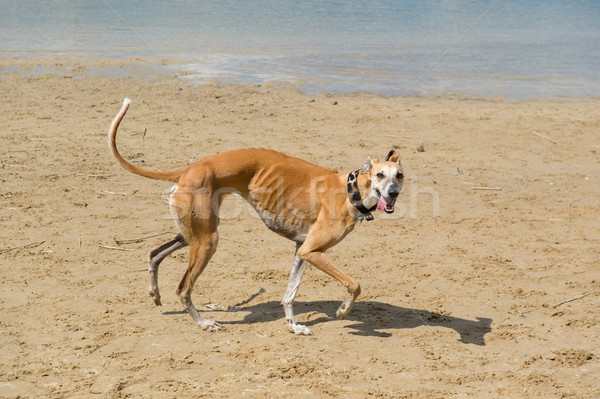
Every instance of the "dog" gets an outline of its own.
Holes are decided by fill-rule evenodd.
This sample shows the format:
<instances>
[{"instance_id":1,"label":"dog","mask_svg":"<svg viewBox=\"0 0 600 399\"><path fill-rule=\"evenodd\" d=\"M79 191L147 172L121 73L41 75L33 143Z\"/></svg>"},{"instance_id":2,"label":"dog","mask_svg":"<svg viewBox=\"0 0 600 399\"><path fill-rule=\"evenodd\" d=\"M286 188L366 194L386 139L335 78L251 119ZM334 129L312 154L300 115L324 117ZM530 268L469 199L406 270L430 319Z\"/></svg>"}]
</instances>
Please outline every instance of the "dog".
<instances>
[{"instance_id":1,"label":"dog","mask_svg":"<svg viewBox=\"0 0 600 399\"><path fill-rule=\"evenodd\" d=\"M326 251L338 243L353 230L358 221L373 220L372 213L376 208L382 212L392 213L404 181L404 176L398 152L392 148L383 162L376 158L368 158L363 168L349 172L328 169L273 150L260 148L240 149L205 157L177 171L163 172L144 170L130 163L121 156L116 145L117 130L131 103L130 99L125 99L122 107L113 121L109 131L109 147L117 162L129 172L146 177L175 183L170 195L170 208L180 232L175 238L151 250L149 254L150 294L156 305L162 305L157 281L159 265L166 256L181 248L189 246L189 264L176 292L186 310L201 329L215 332L223 327L220 323L203 318L190 300L193 286L215 252L218 242L219 207L227 194L238 193L250 203L270 230L295 242L296 249L289 282L282 302L289 331L298 335L313 335L306 326L296 323L293 310L293 303L307 262L336 279L347 289L350 295L341 305L335 314L342 320L348 314L361 291L360 285L334 266L325 255Z\"/></svg>"}]
</instances>

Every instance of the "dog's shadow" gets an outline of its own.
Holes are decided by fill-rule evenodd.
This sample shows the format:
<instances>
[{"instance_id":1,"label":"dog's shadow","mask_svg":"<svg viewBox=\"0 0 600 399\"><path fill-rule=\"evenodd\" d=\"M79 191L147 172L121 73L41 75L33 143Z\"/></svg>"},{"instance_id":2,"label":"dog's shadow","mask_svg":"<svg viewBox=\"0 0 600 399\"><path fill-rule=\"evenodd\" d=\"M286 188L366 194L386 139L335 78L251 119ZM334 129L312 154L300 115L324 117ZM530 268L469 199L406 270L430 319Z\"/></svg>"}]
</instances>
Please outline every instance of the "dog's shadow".
<instances>
[{"instance_id":1,"label":"dog's shadow","mask_svg":"<svg viewBox=\"0 0 600 399\"><path fill-rule=\"evenodd\" d=\"M406 308L376 301L358 301L345 320L353 322L345 327L352 330L349 334L366 336L387 337L393 336L388 330L416 328L422 326L451 328L460 335L459 342L478 345L485 345L484 335L491 332L492 318L476 317L476 320L469 320L418 309ZM340 301L313 301L309 302L294 302L294 309L297 319L302 319L301 323L309 327L326 321L337 320L335 313L340 304ZM250 312L241 319L233 321L220 321L221 324L248 324L266 322L284 318L284 313L279 301L271 301L248 306L240 304L229 309L228 312ZM317 318L310 318L310 314L320 314ZM300 315L309 313L308 320Z\"/></svg>"}]
</instances>

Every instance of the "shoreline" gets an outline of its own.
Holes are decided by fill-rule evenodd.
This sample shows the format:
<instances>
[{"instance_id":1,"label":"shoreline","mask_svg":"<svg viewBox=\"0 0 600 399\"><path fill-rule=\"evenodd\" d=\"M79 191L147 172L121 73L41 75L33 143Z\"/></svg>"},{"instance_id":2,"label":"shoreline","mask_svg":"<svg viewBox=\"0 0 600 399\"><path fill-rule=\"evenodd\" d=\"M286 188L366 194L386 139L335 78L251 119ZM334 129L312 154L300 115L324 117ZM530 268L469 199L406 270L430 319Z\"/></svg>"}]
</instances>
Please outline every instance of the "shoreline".
<instances>
[{"instance_id":1,"label":"shoreline","mask_svg":"<svg viewBox=\"0 0 600 399\"><path fill-rule=\"evenodd\" d=\"M137 56L108 58L104 57L71 57L48 54L44 56L25 57L21 56L9 57L0 57L0 76L7 73L16 72L29 76L33 76L45 73L61 74L81 78L97 76L120 78L130 78L147 80L164 79L175 79L191 87L195 87L207 85L222 85L246 87L280 87L286 89L297 89L303 94L309 96L321 95L330 96L350 96L363 95L394 99L395 98L438 99L522 103L544 101L560 102L564 101L589 100L594 101L600 99L600 93L596 96L523 96L519 98L508 98L502 95L485 95L457 93L444 93L424 95L420 94L404 95L383 94L366 90L330 91L318 89L310 91L305 86L310 78L300 78L295 81L281 80L268 80L261 83L238 81L228 78L212 78L193 80L189 78L199 74L194 71L185 71L177 70L175 65L186 65L183 59L179 60ZM523 77L514 77L518 80L527 79Z\"/></svg>"}]
</instances>

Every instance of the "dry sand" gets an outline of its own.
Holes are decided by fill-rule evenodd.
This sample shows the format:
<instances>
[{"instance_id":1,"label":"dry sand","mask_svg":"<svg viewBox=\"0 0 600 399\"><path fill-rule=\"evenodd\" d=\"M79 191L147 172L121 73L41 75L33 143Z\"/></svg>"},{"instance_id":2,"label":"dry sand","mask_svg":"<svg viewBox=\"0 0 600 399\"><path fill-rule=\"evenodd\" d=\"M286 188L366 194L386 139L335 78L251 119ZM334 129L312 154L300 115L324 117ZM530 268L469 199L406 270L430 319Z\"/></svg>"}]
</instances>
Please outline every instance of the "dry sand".
<instances>
[{"instance_id":1,"label":"dry sand","mask_svg":"<svg viewBox=\"0 0 600 399\"><path fill-rule=\"evenodd\" d=\"M338 96L301 94L297 89L273 85L243 86L210 84L195 88L174 77L145 74L146 62L134 60L98 60L0 59L0 95L0 221L0 397L250 397L429 398L468 397L583 398L600 397L600 228L600 99L541 100L515 103L494 99L384 98L362 94ZM132 175L119 168L105 145L107 129L126 95L134 100L120 131L120 148L127 157L153 170L172 170L210 153L252 146L270 147L327 167L351 170L361 167L368 156L384 156L392 146L400 150L408 180L394 215L363 224L328 254L335 264L362 283L363 293L346 321L335 319L335 312L346 291L335 281L309 266L297 299L298 320L313 329L312 338L289 335L279 302L285 290L295 245L272 233L234 197L227 201L219 250L196 285L194 299L204 315L226 325L218 334L199 331L173 294L187 264L186 250L164 261L159 279L164 307L155 307L148 295L147 251L171 237L170 233L132 244L114 242L175 231L165 201L170 185ZM98 77L106 68L121 69L136 72L137 78Z\"/></svg>"}]
</instances>

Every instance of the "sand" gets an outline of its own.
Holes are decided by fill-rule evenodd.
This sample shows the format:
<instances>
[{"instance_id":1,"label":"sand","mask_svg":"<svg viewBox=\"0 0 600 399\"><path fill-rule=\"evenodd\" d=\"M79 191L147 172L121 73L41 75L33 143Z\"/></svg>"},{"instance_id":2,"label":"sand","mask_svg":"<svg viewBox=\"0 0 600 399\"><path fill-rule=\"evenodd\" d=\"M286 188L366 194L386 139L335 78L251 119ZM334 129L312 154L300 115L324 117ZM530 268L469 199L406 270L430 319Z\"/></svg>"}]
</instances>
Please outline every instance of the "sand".
<instances>
[{"instance_id":1,"label":"sand","mask_svg":"<svg viewBox=\"0 0 600 399\"><path fill-rule=\"evenodd\" d=\"M600 396L600 273L600 99L568 99L513 102L500 99L386 98L364 94L308 95L285 85L246 86L211 83L197 88L144 60L6 59L0 59L0 181L0 397L205 397L434 398L463 397L588 398ZM151 170L173 170L206 155L238 148L261 146L276 149L327 167L349 171L361 167L369 155L383 157L393 147L400 151L407 180L395 214L358 225L354 232L329 252L330 260L362 284L362 294L346 321L335 319L335 311L346 295L343 286L309 266L297 298L297 319L315 333L309 338L288 333L280 300L285 290L295 244L270 232L236 196L226 201L219 249L194 289L194 301L205 316L223 323L224 330L211 334L198 329L179 303L174 291L188 263L185 249L163 262L159 280L164 306L156 308L148 294L147 252L176 232L166 204L170 185L129 174L117 165L106 146L106 133L125 96L134 100L120 131L120 148L126 157ZM163 234L131 243L121 241Z\"/></svg>"}]
</instances>

